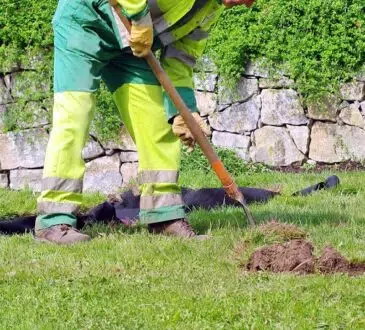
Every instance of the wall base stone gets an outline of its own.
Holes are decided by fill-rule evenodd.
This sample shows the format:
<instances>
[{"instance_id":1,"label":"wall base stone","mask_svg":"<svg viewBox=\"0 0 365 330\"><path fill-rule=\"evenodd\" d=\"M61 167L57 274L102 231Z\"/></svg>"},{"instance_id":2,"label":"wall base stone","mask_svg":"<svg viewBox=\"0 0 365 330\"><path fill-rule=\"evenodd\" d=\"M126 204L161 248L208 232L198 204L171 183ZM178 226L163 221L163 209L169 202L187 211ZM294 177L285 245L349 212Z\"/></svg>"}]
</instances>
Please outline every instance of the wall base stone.
<instances>
[{"instance_id":1,"label":"wall base stone","mask_svg":"<svg viewBox=\"0 0 365 330\"><path fill-rule=\"evenodd\" d=\"M361 143L360 141L365 141L365 130L352 126L316 122L313 126L311 136L311 140L309 158L319 162L332 163L344 162L350 160L355 160L359 161L365 159L365 143Z\"/></svg>"},{"instance_id":2,"label":"wall base stone","mask_svg":"<svg viewBox=\"0 0 365 330\"><path fill-rule=\"evenodd\" d=\"M20 168L20 167L27 168L38 168L43 167L46 147L48 143L48 134L44 128L40 128L38 129L33 129L16 132L11 132L4 134L0 134L0 169L5 170Z\"/></svg>"},{"instance_id":3,"label":"wall base stone","mask_svg":"<svg viewBox=\"0 0 365 330\"><path fill-rule=\"evenodd\" d=\"M280 127L265 126L255 131L254 135L255 145L250 150L250 155L253 161L263 163L272 166L287 166L296 163L302 163L305 158L303 154L299 152L296 146L290 137L286 128Z\"/></svg>"},{"instance_id":4,"label":"wall base stone","mask_svg":"<svg viewBox=\"0 0 365 330\"><path fill-rule=\"evenodd\" d=\"M0 188L8 188L9 184L8 174L6 173L0 173Z\"/></svg>"},{"instance_id":5,"label":"wall base stone","mask_svg":"<svg viewBox=\"0 0 365 330\"><path fill-rule=\"evenodd\" d=\"M123 180L123 186L125 186L131 183L136 182L138 173L138 163L124 163L123 165L122 163L120 170Z\"/></svg>"},{"instance_id":6,"label":"wall base stone","mask_svg":"<svg viewBox=\"0 0 365 330\"><path fill-rule=\"evenodd\" d=\"M35 192L41 192L41 186L43 171L43 169L31 169L33 170L25 169L20 169L18 170L14 170L10 171L10 188L16 190L29 189Z\"/></svg>"},{"instance_id":7,"label":"wall base stone","mask_svg":"<svg viewBox=\"0 0 365 330\"><path fill-rule=\"evenodd\" d=\"M99 192L107 194L110 193L115 193L119 191L122 185L122 178L119 171L120 163L119 154L115 153L113 156L107 157L109 156L98 158L86 164L86 170L84 180L84 192Z\"/></svg>"}]
</instances>

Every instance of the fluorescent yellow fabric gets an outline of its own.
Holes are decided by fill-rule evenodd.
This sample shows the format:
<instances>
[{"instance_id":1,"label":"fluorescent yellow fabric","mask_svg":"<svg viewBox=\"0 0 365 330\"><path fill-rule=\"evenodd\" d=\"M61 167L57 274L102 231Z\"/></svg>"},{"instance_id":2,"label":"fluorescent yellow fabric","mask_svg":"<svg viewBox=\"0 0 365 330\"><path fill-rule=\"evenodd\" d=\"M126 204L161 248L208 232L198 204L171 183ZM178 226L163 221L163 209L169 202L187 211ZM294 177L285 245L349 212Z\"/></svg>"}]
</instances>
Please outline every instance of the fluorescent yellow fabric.
<instances>
[{"instance_id":1,"label":"fluorescent yellow fabric","mask_svg":"<svg viewBox=\"0 0 365 330\"><path fill-rule=\"evenodd\" d=\"M166 50L163 54L161 61L162 66L176 87L193 87L192 77L194 64L185 62L183 57L191 58L192 62L199 58L203 53L206 46L207 38L198 39L194 37L194 29L190 30L191 27L188 30L191 35L188 34L176 41L166 48ZM192 26L200 31L205 32L209 31L211 25L215 22L221 11L222 10L218 10L209 21L208 19L203 26ZM177 52L169 52L167 48L172 47L177 50L180 51L181 55L177 54L173 54Z\"/></svg>"},{"instance_id":2,"label":"fluorescent yellow fabric","mask_svg":"<svg viewBox=\"0 0 365 330\"><path fill-rule=\"evenodd\" d=\"M137 14L143 11L146 6L147 2L146 0L117 0L117 2L121 5L124 10L128 15L128 16L132 16Z\"/></svg>"},{"instance_id":3,"label":"fluorescent yellow fabric","mask_svg":"<svg viewBox=\"0 0 365 330\"><path fill-rule=\"evenodd\" d=\"M186 87L193 88L193 82L192 77L193 71L193 67L190 66L182 62L178 59L172 58L166 58L164 57L161 62L164 69L173 83L175 87Z\"/></svg>"},{"instance_id":4,"label":"fluorescent yellow fabric","mask_svg":"<svg viewBox=\"0 0 365 330\"><path fill-rule=\"evenodd\" d=\"M185 24L171 31L174 41L166 46L162 53L161 64L174 85L178 90L180 95L193 112L199 111L196 107L196 102L193 89L193 69L195 62L203 53L205 49L209 30L216 21L224 8L215 1L207 1L204 7L200 10ZM170 101L168 96L164 92L164 101L167 118L170 122L178 112L175 106ZM172 37L167 35L166 40Z\"/></svg>"},{"instance_id":5,"label":"fluorescent yellow fabric","mask_svg":"<svg viewBox=\"0 0 365 330\"><path fill-rule=\"evenodd\" d=\"M80 192L80 184L75 184L75 180L82 180L85 170L85 166L81 153L87 139L90 124L95 108L95 97L92 93L86 92L66 92L62 93L56 93L54 97L53 120L53 126L48 144L43 173L44 182L41 195L38 199L38 206L39 216L36 222L37 229L59 224L68 224L74 226L76 223L76 218L69 213L76 213L82 201L82 196ZM61 181L65 191L55 190ZM53 213L58 214L52 218L47 214ZM51 182L55 183L52 189Z\"/></svg>"},{"instance_id":6,"label":"fluorescent yellow fabric","mask_svg":"<svg viewBox=\"0 0 365 330\"><path fill-rule=\"evenodd\" d=\"M78 179L82 177L84 173L84 162L81 156L81 152L88 137L89 126L95 110L95 95L88 92L64 92L54 94L53 123L53 128L51 132L50 138L46 154L43 177L59 177L73 179Z\"/></svg>"},{"instance_id":7,"label":"fluorescent yellow fabric","mask_svg":"<svg viewBox=\"0 0 365 330\"><path fill-rule=\"evenodd\" d=\"M156 177L156 171L167 171L178 172L180 165L180 140L172 133L171 126L167 123L163 104L162 90L160 86L136 84L125 84L114 93L114 99L121 114L122 119L136 144L139 155L139 167L138 172L147 173L152 170ZM157 182L145 181L140 185L141 197L141 205L140 220L144 223L151 223L176 219L183 218L184 216L183 202L180 195L180 190L177 184L177 175L175 182L171 182L171 175L167 176L161 176ZM165 177L168 182L161 182L161 177ZM151 207L151 199L152 204L159 207Z\"/></svg>"},{"instance_id":8,"label":"fluorescent yellow fabric","mask_svg":"<svg viewBox=\"0 0 365 330\"><path fill-rule=\"evenodd\" d=\"M180 154L180 143L178 138L172 133L171 126L166 121L163 105L162 91L160 86L136 84L125 84L114 93L114 99L121 114L122 120L126 126L137 146L139 153L139 169L158 170L174 170L179 169L180 157L175 157Z\"/></svg>"},{"instance_id":9,"label":"fluorescent yellow fabric","mask_svg":"<svg viewBox=\"0 0 365 330\"><path fill-rule=\"evenodd\" d=\"M53 22L55 34L55 91L54 122L46 157L44 173L45 185L38 204L46 213L37 218L37 223L44 227L64 223L74 225L75 217L68 213L75 212L81 201L79 180L83 178L85 166L81 156L81 152L86 140L95 105L95 98L90 92L97 91L101 77L114 93L114 97L126 125L137 145L140 161L140 172L165 171L178 172L180 160L180 140L172 133L171 126L167 123L163 105L162 90L154 78L145 61L133 57L122 50L126 47L125 43L116 37L118 28L107 0L74 1L60 0ZM192 86L192 67L195 60L204 50L207 31L221 11L215 0L149 0L156 33L164 46L172 46L171 51L166 53L161 62L176 85L188 99L194 101ZM149 196L148 206L156 202L159 207L141 211L141 221L148 223L170 220L184 217L183 202L175 196L180 192L176 182L170 182L171 176L166 176L168 182L161 182L161 176L157 175L157 182L147 182L141 185L142 197ZM148 14L147 0L117 0L129 17L138 25ZM191 108L196 108L195 103L191 101Z\"/></svg>"}]
</instances>

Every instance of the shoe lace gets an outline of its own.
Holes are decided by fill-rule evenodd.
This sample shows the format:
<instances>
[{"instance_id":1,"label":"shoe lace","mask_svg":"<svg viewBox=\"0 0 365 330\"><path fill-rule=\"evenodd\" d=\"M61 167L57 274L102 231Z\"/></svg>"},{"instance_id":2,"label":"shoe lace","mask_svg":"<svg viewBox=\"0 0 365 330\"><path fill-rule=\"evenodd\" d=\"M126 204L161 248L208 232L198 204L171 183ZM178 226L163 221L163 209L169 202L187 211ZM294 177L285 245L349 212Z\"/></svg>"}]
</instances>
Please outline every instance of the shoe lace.
<instances>
[{"instance_id":1,"label":"shoe lace","mask_svg":"<svg viewBox=\"0 0 365 330\"><path fill-rule=\"evenodd\" d=\"M68 232L66 231L70 230L71 227L67 225L63 224L64 225L60 225L60 227L59 227L61 231L63 231Z\"/></svg>"},{"instance_id":2,"label":"shoe lace","mask_svg":"<svg viewBox=\"0 0 365 330\"><path fill-rule=\"evenodd\" d=\"M65 224L61 224L59 228L60 228L61 232L63 232L63 234L62 236L68 235L66 234L70 231L80 232L79 231L71 226Z\"/></svg>"}]
</instances>

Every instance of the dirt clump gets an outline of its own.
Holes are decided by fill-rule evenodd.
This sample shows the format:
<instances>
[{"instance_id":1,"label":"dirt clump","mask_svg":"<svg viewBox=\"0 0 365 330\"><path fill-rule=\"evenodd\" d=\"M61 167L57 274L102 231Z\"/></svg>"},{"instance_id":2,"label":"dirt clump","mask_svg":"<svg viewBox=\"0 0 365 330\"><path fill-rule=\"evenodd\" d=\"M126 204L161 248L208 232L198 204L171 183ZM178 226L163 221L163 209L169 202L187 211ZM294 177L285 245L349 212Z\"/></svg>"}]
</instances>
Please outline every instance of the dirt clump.
<instances>
[{"instance_id":1,"label":"dirt clump","mask_svg":"<svg viewBox=\"0 0 365 330\"><path fill-rule=\"evenodd\" d=\"M339 272L343 273L347 273L350 275L359 275L365 273L365 263L351 263L343 256L337 251L331 247L327 246L318 260L318 270L322 273L327 274Z\"/></svg>"},{"instance_id":2,"label":"dirt clump","mask_svg":"<svg viewBox=\"0 0 365 330\"><path fill-rule=\"evenodd\" d=\"M274 219L273 219L269 222L259 226L259 231L266 236L276 236L281 239L286 241L289 240L305 238L307 237L307 233L303 230L294 225L290 224L281 223Z\"/></svg>"},{"instance_id":3,"label":"dirt clump","mask_svg":"<svg viewBox=\"0 0 365 330\"><path fill-rule=\"evenodd\" d=\"M295 239L282 244L275 244L257 249L251 256L246 266L246 270L254 272L261 271L269 271L277 273L284 272L289 272L299 274L310 274L318 272L325 274L330 274L339 272L351 275L358 275L365 274L365 263L351 263L337 251L329 246L325 248L321 256L317 259L313 254L313 246L311 242L301 239Z\"/></svg>"},{"instance_id":4,"label":"dirt clump","mask_svg":"<svg viewBox=\"0 0 365 330\"><path fill-rule=\"evenodd\" d=\"M247 265L247 269L250 271L270 271L278 273L279 272L293 272L303 274L313 273L315 264L313 254L312 255L313 248L312 244L305 240L292 240L282 244L276 244L258 249L251 256Z\"/></svg>"}]
</instances>

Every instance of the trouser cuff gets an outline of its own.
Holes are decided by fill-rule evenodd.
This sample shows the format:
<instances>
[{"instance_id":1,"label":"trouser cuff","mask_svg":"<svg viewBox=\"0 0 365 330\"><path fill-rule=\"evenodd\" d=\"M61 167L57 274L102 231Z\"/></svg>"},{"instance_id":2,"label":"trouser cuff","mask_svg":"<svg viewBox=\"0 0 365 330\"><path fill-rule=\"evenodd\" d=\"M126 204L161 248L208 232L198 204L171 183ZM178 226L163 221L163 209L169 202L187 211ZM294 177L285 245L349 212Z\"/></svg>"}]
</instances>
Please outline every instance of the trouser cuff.
<instances>
[{"instance_id":1,"label":"trouser cuff","mask_svg":"<svg viewBox=\"0 0 365 330\"><path fill-rule=\"evenodd\" d=\"M76 227L77 219L75 215L67 213L51 213L53 214L40 215L36 218L35 229L35 230L39 230L48 228L53 226L58 225L64 224L69 225L75 228Z\"/></svg>"},{"instance_id":2,"label":"trouser cuff","mask_svg":"<svg viewBox=\"0 0 365 330\"><path fill-rule=\"evenodd\" d=\"M140 221L143 224L149 224L162 222L185 218L185 213L183 205L178 205L180 206L168 207L164 207L152 210L148 210L148 211L141 210L139 215Z\"/></svg>"}]
</instances>

